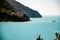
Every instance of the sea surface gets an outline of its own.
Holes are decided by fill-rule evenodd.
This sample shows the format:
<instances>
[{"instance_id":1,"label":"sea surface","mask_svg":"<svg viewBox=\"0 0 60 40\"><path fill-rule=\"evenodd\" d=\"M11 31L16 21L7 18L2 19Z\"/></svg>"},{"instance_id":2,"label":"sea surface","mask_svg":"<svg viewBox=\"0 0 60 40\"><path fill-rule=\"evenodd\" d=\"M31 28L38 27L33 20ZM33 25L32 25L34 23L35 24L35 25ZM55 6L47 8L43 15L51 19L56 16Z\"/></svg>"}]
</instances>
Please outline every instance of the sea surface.
<instances>
[{"instance_id":1,"label":"sea surface","mask_svg":"<svg viewBox=\"0 0 60 40\"><path fill-rule=\"evenodd\" d=\"M54 40L56 38L55 35L56 32L60 34L60 16L44 16L41 18L29 18L32 20L28 22L0 22L0 40L37 40L35 39L39 36L38 35L42 36L40 37L44 39L42 40Z\"/></svg>"}]
</instances>

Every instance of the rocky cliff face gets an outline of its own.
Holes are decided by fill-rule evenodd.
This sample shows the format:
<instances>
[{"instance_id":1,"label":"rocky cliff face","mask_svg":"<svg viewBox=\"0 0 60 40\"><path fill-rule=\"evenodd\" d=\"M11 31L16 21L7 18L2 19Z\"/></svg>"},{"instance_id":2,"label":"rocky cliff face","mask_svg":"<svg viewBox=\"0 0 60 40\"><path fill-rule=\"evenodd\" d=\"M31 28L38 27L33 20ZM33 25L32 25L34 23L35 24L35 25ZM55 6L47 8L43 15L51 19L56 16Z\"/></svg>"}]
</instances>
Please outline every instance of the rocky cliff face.
<instances>
[{"instance_id":1,"label":"rocky cliff face","mask_svg":"<svg viewBox=\"0 0 60 40\"><path fill-rule=\"evenodd\" d=\"M31 19L28 17L35 18L39 18L37 17L41 18L42 17L39 13L38 11L34 10L30 9L32 8L27 7L24 5L14 0L0 0L0 21L29 21Z\"/></svg>"},{"instance_id":2,"label":"rocky cliff face","mask_svg":"<svg viewBox=\"0 0 60 40\"><path fill-rule=\"evenodd\" d=\"M19 22L26 21L30 21L30 19L24 12L20 11L16 11L12 5L10 5L10 3L8 1L4 0L0 0L0 22L5 22L10 21L17 22L21 21Z\"/></svg>"},{"instance_id":3,"label":"rocky cliff face","mask_svg":"<svg viewBox=\"0 0 60 40\"><path fill-rule=\"evenodd\" d=\"M7 21L12 22L19 22L30 21L29 17L27 16L25 15L27 14L21 14L20 12L20 16L18 13L14 14L14 12L13 12L9 14L5 12L0 12L0 22L9 22Z\"/></svg>"},{"instance_id":4,"label":"rocky cliff face","mask_svg":"<svg viewBox=\"0 0 60 40\"><path fill-rule=\"evenodd\" d=\"M9 8L16 11L20 11L25 12L25 14L32 18L39 18L37 17L41 18L42 17L40 13L39 12L28 7L14 0L4 0L8 3L4 3L6 4L11 7ZM11 5L8 5L9 4Z\"/></svg>"}]
</instances>

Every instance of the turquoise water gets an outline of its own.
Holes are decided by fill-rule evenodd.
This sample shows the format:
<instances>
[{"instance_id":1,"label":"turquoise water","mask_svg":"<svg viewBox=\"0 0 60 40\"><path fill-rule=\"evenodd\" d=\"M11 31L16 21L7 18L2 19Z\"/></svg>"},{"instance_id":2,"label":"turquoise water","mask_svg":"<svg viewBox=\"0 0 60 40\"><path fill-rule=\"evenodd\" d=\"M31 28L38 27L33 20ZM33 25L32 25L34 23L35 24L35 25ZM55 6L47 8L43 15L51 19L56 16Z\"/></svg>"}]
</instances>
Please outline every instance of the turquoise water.
<instances>
[{"instance_id":1,"label":"turquoise water","mask_svg":"<svg viewBox=\"0 0 60 40\"><path fill-rule=\"evenodd\" d=\"M43 40L54 40L55 38L55 34L56 32L60 33L60 17L59 16L55 16L51 17L53 16L47 16L49 17L44 16L43 18L31 18L32 21L26 22L4 22L6 23L2 22L2 24L0 21L0 40L37 40L35 39L39 36L37 35L41 35L41 38L43 38ZM52 22L52 20L55 20L57 22Z\"/></svg>"}]
</instances>

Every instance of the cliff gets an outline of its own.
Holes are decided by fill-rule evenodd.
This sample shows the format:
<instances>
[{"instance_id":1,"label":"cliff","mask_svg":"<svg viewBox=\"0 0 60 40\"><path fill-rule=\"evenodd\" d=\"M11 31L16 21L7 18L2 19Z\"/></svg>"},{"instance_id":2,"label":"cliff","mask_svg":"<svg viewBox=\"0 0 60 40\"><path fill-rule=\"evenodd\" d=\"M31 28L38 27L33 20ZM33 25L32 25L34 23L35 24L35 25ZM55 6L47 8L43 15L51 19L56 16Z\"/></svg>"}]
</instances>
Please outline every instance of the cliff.
<instances>
[{"instance_id":1,"label":"cliff","mask_svg":"<svg viewBox=\"0 0 60 40\"><path fill-rule=\"evenodd\" d=\"M42 17L39 12L28 7L14 0L0 0L0 21L30 21L30 18L41 18Z\"/></svg>"},{"instance_id":2,"label":"cliff","mask_svg":"<svg viewBox=\"0 0 60 40\"><path fill-rule=\"evenodd\" d=\"M18 13L14 14L14 12L13 12L9 14L6 12L0 12L0 22L9 22L7 21L14 22L21 22L30 21L29 17L27 16L25 15L27 14L21 14L19 15Z\"/></svg>"},{"instance_id":3,"label":"cliff","mask_svg":"<svg viewBox=\"0 0 60 40\"><path fill-rule=\"evenodd\" d=\"M7 22L8 21L17 22L21 21L19 22L26 21L30 21L30 19L24 12L20 11L16 11L12 5L10 5L10 3L5 0L0 0L0 22Z\"/></svg>"},{"instance_id":4,"label":"cliff","mask_svg":"<svg viewBox=\"0 0 60 40\"><path fill-rule=\"evenodd\" d=\"M39 12L28 7L14 0L5 0L5 1L4 5L8 5L9 8L13 10L18 11L22 11L23 12L28 16L32 18L39 18L37 17L41 18L42 17L40 13ZM7 3L6 4L6 2L7 2ZM11 7L9 7L9 6L10 6Z\"/></svg>"}]
</instances>

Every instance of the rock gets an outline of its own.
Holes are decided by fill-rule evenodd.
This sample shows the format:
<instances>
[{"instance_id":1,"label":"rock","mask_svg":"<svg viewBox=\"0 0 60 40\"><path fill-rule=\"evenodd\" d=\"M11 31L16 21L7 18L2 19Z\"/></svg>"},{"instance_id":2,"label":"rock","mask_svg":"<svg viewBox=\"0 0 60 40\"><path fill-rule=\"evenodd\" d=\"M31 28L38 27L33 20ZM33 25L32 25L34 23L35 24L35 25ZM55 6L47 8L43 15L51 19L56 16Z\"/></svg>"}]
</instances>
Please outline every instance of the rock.
<instances>
[{"instance_id":1,"label":"rock","mask_svg":"<svg viewBox=\"0 0 60 40\"><path fill-rule=\"evenodd\" d=\"M9 9L20 12L21 10L23 12L28 16L32 18L39 18L37 17L42 18L41 14L37 11L30 8L14 0L1 0L0 3L0 4L4 5L2 6L8 9Z\"/></svg>"},{"instance_id":2,"label":"rock","mask_svg":"<svg viewBox=\"0 0 60 40\"><path fill-rule=\"evenodd\" d=\"M39 12L28 7L14 0L0 0L0 21L30 21L30 18L39 18L37 17L42 18L42 17L39 13Z\"/></svg>"},{"instance_id":3,"label":"rock","mask_svg":"<svg viewBox=\"0 0 60 40\"><path fill-rule=\"evenodd\" d=\"M4 22L7 21L15 21L13 22L20 21L30 21L30 19L24 12L20 11L17 11L13 9L15 8L11 5L10 4L7 0L0 0L0 21ZM11 0L11 1L12 1L13 0Z\"/></svg>"},{"instance_id":4,"label":"rock","mask_svg":"<svg viewBox=\"0 0 60 40\"><path fill-rule=\"evenodd\" d=\"M22 17L20 16L15 15L11 13L13 15L7 14L9 13L0 12L0 22L5 22L9 21L14 22L19 22L30 21L29 17L27 16L25 15L27 14L22 14L23 16Z\"/></svg>"}]
</instances>

